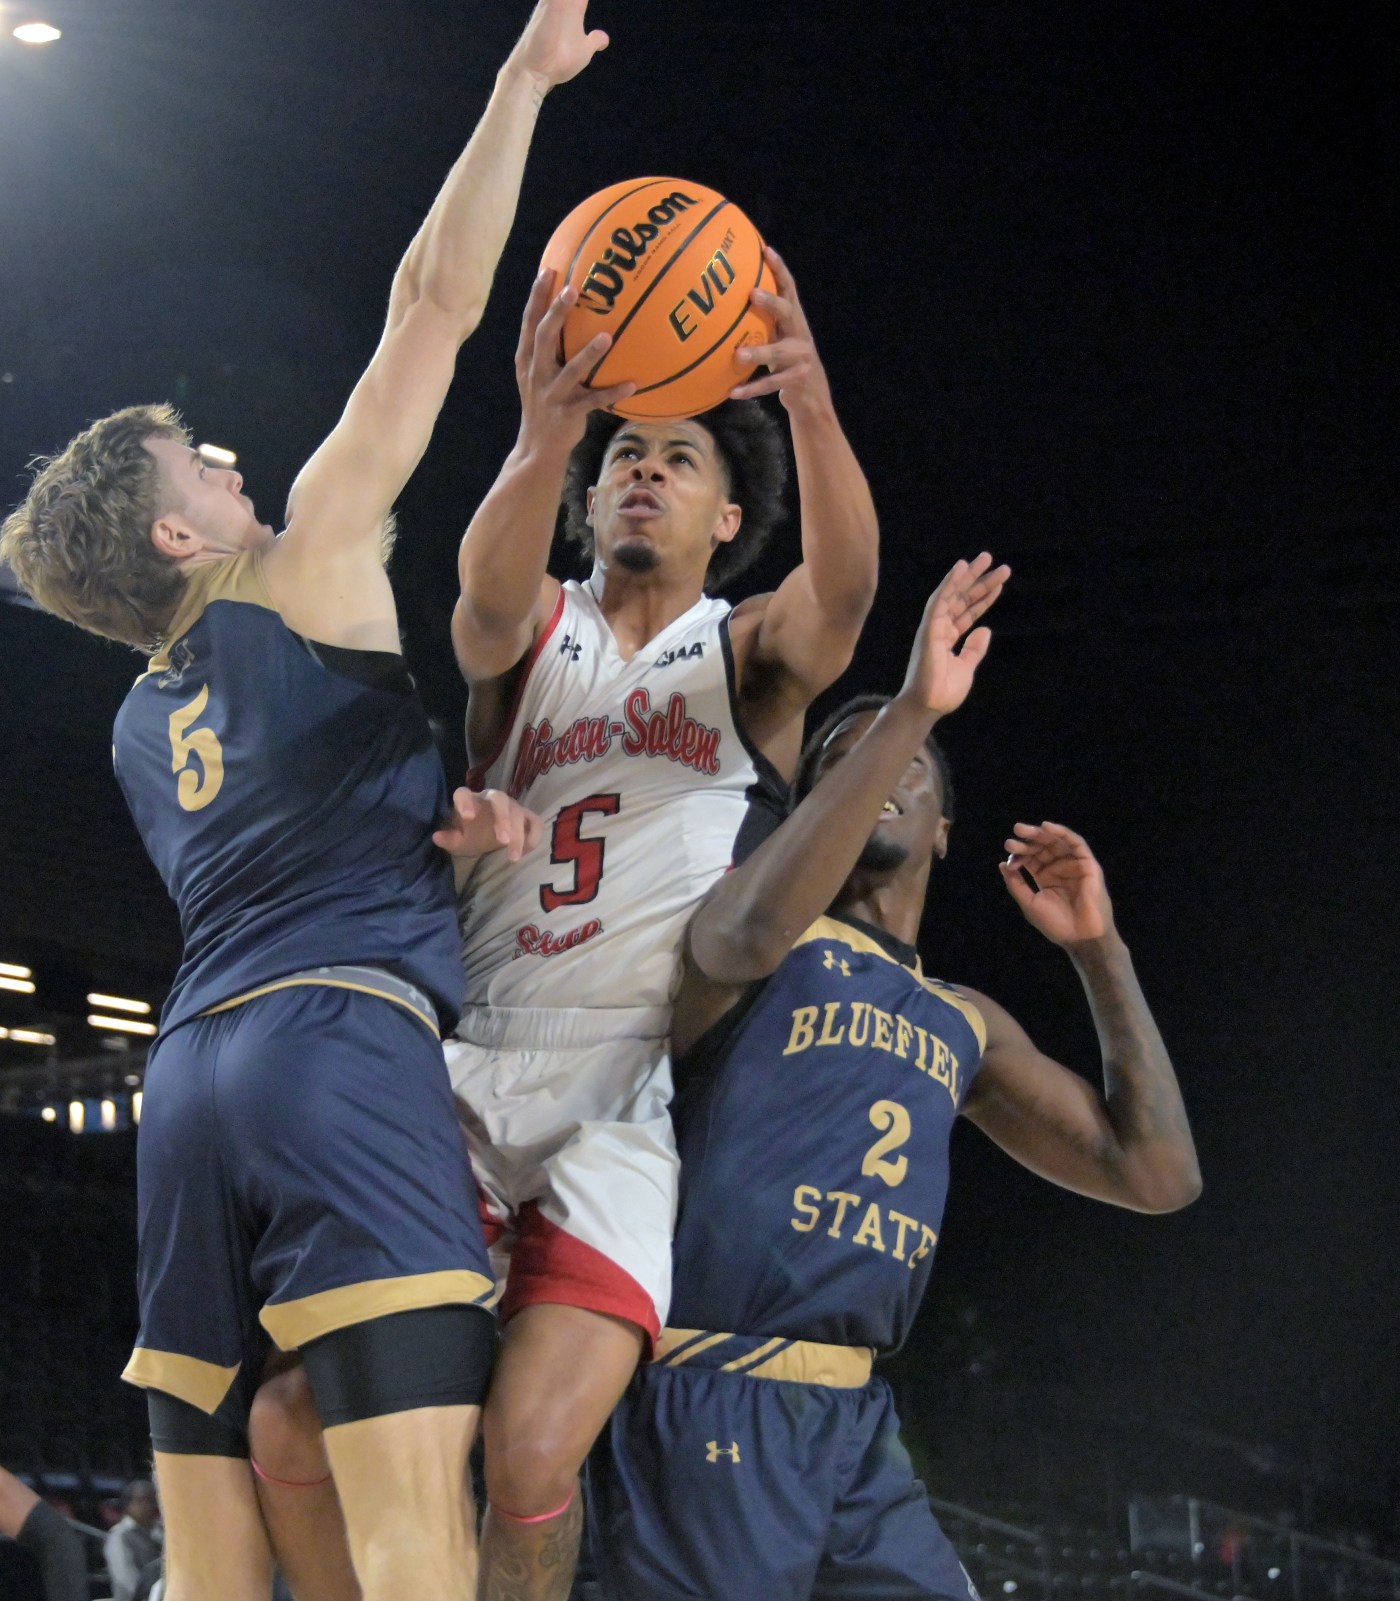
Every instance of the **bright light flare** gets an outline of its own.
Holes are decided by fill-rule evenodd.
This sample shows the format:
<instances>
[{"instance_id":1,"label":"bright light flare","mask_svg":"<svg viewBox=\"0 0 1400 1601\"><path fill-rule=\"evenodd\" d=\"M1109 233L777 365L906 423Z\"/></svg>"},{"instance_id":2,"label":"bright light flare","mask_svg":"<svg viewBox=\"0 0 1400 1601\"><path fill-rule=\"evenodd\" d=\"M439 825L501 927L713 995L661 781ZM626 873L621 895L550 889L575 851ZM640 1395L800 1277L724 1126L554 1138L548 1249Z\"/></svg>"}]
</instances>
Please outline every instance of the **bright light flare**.
<instances>
[{"instance_id":1,"label":"bright light flare","mask_svg":"<svg viewBox=\"0 0 1400 1601\"><path fill-rule=\"evenodd\" d=\"M102 1129L106 1132L115 1131L117 1124L117 1109L114 1101L110 1099L103 1099L100 1104L100 1115Z\"/></svg>"},{"instance_id":2,"label":"bright light flare","mask_svg":"<svg viewBox=\"0 0 1400 1601\"><path fill-rule=\"evenodd\" d=\"M237 454L232 450L216 445L204 443L197 447L198 454L212 465L223 467L233 467L237 461Z\"/></svg>"},{"instance_id":3,"label":"bright light flare","mask_svg":"<svg viewBox=\"0 0 1400 1601\"><path fill-rule=\"evenodd\" d=\"M100 1014L89 1014L86 1020L88 1024L96 1029L121 1031L148 1036L156 1035L157 1030L155 1024Z\"/></svg>"},{"instance_id":4,"label":"bright light flare","mask_svg":"<svg viewBox=\"0 0 1400 1601\"><path fill-rule=\"evenodd\" d=\"M0 962L0 976L18 979L30 979L34 976L32 969L27 966Z\"/></svg>"},{"instance_id":5,"label":"bright light flare","mask_svg":"<svg viewBox=\"0 0 1400 1601\"><path fill-rule=\"evenodd\" d=\"M13 30L13 37L22 42L33 45L42 45L55 42L62 37L62 30L50 24L38 21L21 24Z\"/></svg>"},{"instance_id":6,"label":"bright light flare","mask_svg":"<svg viewBox=\"0 0 1400 1601\"><path fill-rule=\"evenodd\" d=\"M141 1118L143 1099L143 1092L139 1090L133 1093L131 1097L131 1116L134 1124L139 1125Z\"/></svg>"},{"instance_id":7,"label":"bright light flare","mask_svg":"<svg viewBox=\"0 0 1400 1601\"><path fill-rule=\"evenodd\" d=\"M14 1028L8 1029L0 1028L0 1039L6 1038L15 1042L35 1045L52 1046L55 1042L55 1036L50 1033L24 1028Z\"/></svg>"},{"instance_id":8,"label":"bright light flare","mask_svg":"<svg viewBox=\"0 0 1400 1601\"><path fill-rule=\"evenodd\" d=\"M4 990L24 994L35 994L35 985L32 980L25 978L16 978L0 975L0 990Z\"/></svg>"},{"instance_id":9,"label":"bright light flare","mask_svg":"<svg viewBox=\"0 0 1400 1601\"><path fill-rule=\"evenodd\" d=\"M42 1108L41 1115L42 1120L48 1123L53 1123L57 1121L57 1111L55 1107L51 1105L47 1105Z\"/></svg>"},{"instance_id":10,"label":"bright light flare","mask_svg":"<svg viewBox=\"0 0 1400 1601\"><path fill-rule=\"evenodd\" d=\"M144 1015L150 1013L152 1009L150 1004L143 1001L94 992L85 996L90 1005L107 1009Z\"/></svg>"},{"instance_id":11,"label":"bright light flare","mask_svg":"<svg viewBox=\"0 0 1400 1601\"><path fill-rule=\"evenodd\" d=\"M83 1134L85 1124L85 1105L83 1101L75 1099L69 1103L68 1110L69 1129L73 1134Z\"/></svg>"}]
</instances>

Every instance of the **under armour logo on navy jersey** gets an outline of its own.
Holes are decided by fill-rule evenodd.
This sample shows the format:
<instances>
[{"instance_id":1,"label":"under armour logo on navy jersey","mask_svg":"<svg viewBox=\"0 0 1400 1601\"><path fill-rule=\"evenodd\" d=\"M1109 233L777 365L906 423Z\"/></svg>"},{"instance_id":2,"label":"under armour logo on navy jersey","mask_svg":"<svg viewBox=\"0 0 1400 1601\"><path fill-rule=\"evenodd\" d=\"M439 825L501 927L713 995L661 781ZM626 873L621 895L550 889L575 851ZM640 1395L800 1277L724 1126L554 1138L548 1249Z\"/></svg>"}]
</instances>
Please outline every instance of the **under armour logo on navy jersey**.
<instances>
[{"instance_id":1,"label":"under armour logo on navy jersey","mask_svg":"<svg viewBox=\"0 0 1400 1601\"><path fill-rule=\"evenodd\" d=\"M167 669L158 681L161 688L179 687L186 672L194 661L194 652L187 640L180 640L169 652Z\"/></svg>"},{"instance_id":2,"label":"under armour logo on navy jersey","mask_svg":"<svg viewBox=\"0 0 1400 1601\"><path fill-rule=\"evenodd\" d=\"M696 641L689 646L680 646L665 651L652 665L657 668L663 668L675 662L690 659L699 659L703 657L704 646L702 641Z\"/></svg>"},{"instance_id":3,"label":"under armour logo on navy jersey","mask_svg":"<svg viewBox=\"0 0 1400 1601\"><path fill-rule=\"evenodd\" d=\"M726 1456L735 1464L741 1464L740 1450L737 1441L731 1442L731 1447L725 1448L718 1445L717 1441L711 1440L707 1446L706 1462L716 1464L721 1456Z\"/></svg>"},{"instance_id":4,"label":"under armour logo on navy jersey","mask_svg":"<svg viewBox=\"0 0 1400 1601\"><path fill-rule=\"evenodd\" d=\"M582 647L581 643L574 642L571 635L565 634L559 650L560 656L568 656L571 662L580 660Z\"/></svg>"},{"instance_id":5,"label":"under armour logo on navy jersey","mask_svg":"<svg viewBox=\"0 0 1400 1601\"><path fill-rule=\"evenodd\" d=\"M849 963L845 958L838 959L829 947L825 952L823 967L828 970L834 970L838 968L844 977L851 977L851 968Z\"/></svg>"}]
</instances>

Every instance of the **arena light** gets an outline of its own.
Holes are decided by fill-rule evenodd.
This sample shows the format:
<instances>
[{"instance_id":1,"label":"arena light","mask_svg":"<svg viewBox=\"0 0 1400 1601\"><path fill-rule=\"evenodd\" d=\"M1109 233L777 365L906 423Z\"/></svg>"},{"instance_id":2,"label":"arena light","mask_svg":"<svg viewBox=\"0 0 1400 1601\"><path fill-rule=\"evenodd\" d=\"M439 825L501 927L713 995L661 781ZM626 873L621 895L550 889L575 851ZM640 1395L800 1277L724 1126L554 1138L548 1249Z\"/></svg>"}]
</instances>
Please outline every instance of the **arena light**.
<instances>
[{"instance_id":1,"label":"arena light","mask_svg":"<svg viewBox=\"0 0 1400 1601\"><path fill-rule=\"evenodd\" d=\"M72 1100L68 1106L68 1117L70 1133L83 1134L85 1123L85 1103L80 1100Z\"/></svg>"},{"instance_id":2,"label":"arena light","mask_svg":"<svg viewBox=\"0 0 1400 1601\"><path fill-rule=\"evenodd\" d=\"M32 979L34 973L30 967L21 965L0 962L0 977L8 977L16 979Z\"/></svg>"},{"instance_id":3,"label":"arena light","mask_svg":"<svg viewBox=\"0 0 1400 1601\"><path fill-rule=\"evenodd\" d=\"M221 467L233 467L237 461L237 454L232 450L216 445L205 443L197 447L198 454L211 464Z\"/></svg>"},{"instance_id":4,"label":"arena light","mask_svg":"<svg viewBox=\"0 0 1400 1601\"><path fill-rule=\"evenodd\" d=\"M106 1132L115 1131L117 1123L117 1110L114 1100L104 1098L100 1104L100 1115L102 1129Z\"/></svg>"},{"instance_id":5,"label":"arena light","mask_svg":"<svg viewBox=\"0 0 1400 1601\"><path fill-rule=\"evenodd\" d=\"M116 1017L95 1013L87 1016L86 1022L94 1028L104 1030L113 1030L148 1036L156 1035L157 1030L154 1024L127 1018Z\"/></svg>"},{"instance_id":6,"label":"arena light","mask_svg":"<svg viewBox=\"0 0 1400 1601\"><path fill-rule=\"evenodd\" d=\"M143 1092L139 1090L131 1095L131 1116L133 1124L140 1125L143 1100Z\"/></svg>"},{"instance_id":7,"label":"arena light","mask_svg":"<svg viewBox=\"0 0 1400 1601\"><path fill-rule=\"evenodd\" d=\"M145 1015L150 1013L152 1009L150 1004L143 1001L93 992L86 996L87 1002L94 1007L103 1007L113 1010Z\"/></svg>"},{"instance_id":8,"label":"arena light","mask_svg":"<svg viewBox=\"0 0 1400 1601\"><path fill-rule=\"evenodd\" d=\"M19 25L13 31L13 37L22 42L34 45L41 45L54 42L62 37L62 30L42 21L33 21Z\"/></svg>"},{"instance_id":9,"label":"arena light","mask_svg":"<svg viewBox=\"0 0 1400 1601\"><path fill-rule=\"evenodd\" d=\"M57 1121L57 1109L51 1105L45 1105L40 1114L43 1121L47 1123L53 1123Z\"/></svg>"},{"instance_id":10,"label":"arena light","mask_svg":"<svg viewBox=\"0 0 1400 1601\"><path fill-rule=\"evenodd\" d=\"M10 978L0 972L0 990L13 990L16 995L32 995L34 991L34 980L30 978Z\"/></svg>"},{"instance_id":11,"label":"arena light","mask_svg":"<svg viewBox=\"0 0 1400 1601\"><path fill-rule=\"evenodd\" d=\"M127 1087L135 1088L139 1088L142 1082L140 1075L135 1073L128 1073L124 1078L124 1082Z\"/></svg>"},{"instance_id":12,"label":"arena light","mask_svg":"<svg viewBox=\"0 0 1400 1601\"><path fill-rule=\"evenodd\" d=\"M0 1030L0 1037L7 1037L13 1042L44 1046L53 1046L56 1042L55 1036L50 1033L22 1028L16 1028L7 1030Z\"/></svg>"}]
</instances>

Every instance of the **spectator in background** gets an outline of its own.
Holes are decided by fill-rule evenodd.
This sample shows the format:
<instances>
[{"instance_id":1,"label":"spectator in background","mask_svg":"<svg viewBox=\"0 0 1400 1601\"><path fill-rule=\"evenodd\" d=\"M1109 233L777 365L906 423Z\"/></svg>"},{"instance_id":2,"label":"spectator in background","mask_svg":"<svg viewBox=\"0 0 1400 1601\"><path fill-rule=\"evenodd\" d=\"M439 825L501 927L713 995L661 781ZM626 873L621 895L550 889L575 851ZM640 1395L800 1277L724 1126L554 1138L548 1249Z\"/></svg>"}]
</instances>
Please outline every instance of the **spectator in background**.
<instances>
[{"instance_id":1,"label":"spectator in background","mask_svg":"<svg viewBox=\"0 0 1400 1601\"><path fill-rule=\"evenodd\" d=\"M87 1601L89 1594L84 1556L80 1537L67 1521L29 1487L0 1467L0 1535L11 1537L34 1558L40 1573L44 1601Z\"/></svg>"},{"instance_id":2,"label":"spectator in background","mask_svg":"<svg viewBox=\"0 0 1400 1601\"><path fill-rule=\"evenodd\" d=\"M108 1534L104 1543L104 1556L112 1584L113 1601L134 1601L143 1573L160 1559L162 1549L159 1531L160 1509L154 1485L150 1480L134 1480L127 1485L122 1494L123 1517Z\"/></svg>"}]
</instances>

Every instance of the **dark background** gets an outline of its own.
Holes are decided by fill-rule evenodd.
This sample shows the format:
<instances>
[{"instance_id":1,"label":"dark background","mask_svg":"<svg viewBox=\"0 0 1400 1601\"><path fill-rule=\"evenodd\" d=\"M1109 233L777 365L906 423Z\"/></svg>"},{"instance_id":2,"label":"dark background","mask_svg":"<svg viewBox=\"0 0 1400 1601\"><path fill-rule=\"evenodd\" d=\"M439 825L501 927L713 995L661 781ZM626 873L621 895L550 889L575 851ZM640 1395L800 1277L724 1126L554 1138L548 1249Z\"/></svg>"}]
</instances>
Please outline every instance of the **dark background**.
<instances>
[{"instance_id":1,"label":"dark background","mask_svg":"<svg viewBox=\"0 0 1400 1601\"><path fill-rule=\"evenodd\" d=\"M1016 818L1068 821L1094 844L1183 1083L1199 1144L1206 1194L1183 1215L1144 1220L1053 1191L962 1130L934 1300L900 1367L908 1408L931 1437L993 1389L1032 1411L1165 1440L1159 1476L1175 1489L1222 1451L1260 1469L1259 1511L1311 1484L1311 1514L1397 1537L1397 1212L1395 819L1400 490L1396 464L1396 79L1387 8L1253 7L1188 0L663 4L594 0L613 48L545 106L514 234L427 460L402 501L395 573L410 660L455 767L464 697L447 645L457 537L513 438L517 415L510 360L524 292L553 223L593 188L648 171L708 182L740 202L791 263L882 516L882 590L846 690L895 686L923 596L954 557L988 547L1015 570L972 701L946 729L962 810L923 932L927 966L995 994L1049 1050L1096 1072L1095 1038L1070 965L1020 921L993 871L999 842ZM236 447L249 491L270 519L373 349L394 265L476 118L525 3L113 3L52 7L67 36L50 50L25 50L0 31L0 481L6 506L22 495L24 463L118 404L169 398L199 438ZM92 986L159 999L177 958L177 925L109 776L109 726L138 659L17 606L0 607L0 959L30 963L64 1006ZM40 1143L11 1147L11 1182L55 1170ZM768 587L797 559L794 524L751 586ZM0 1022L26 1021L28 1002L0 994Z\"/></svg>"}]
</instances>

